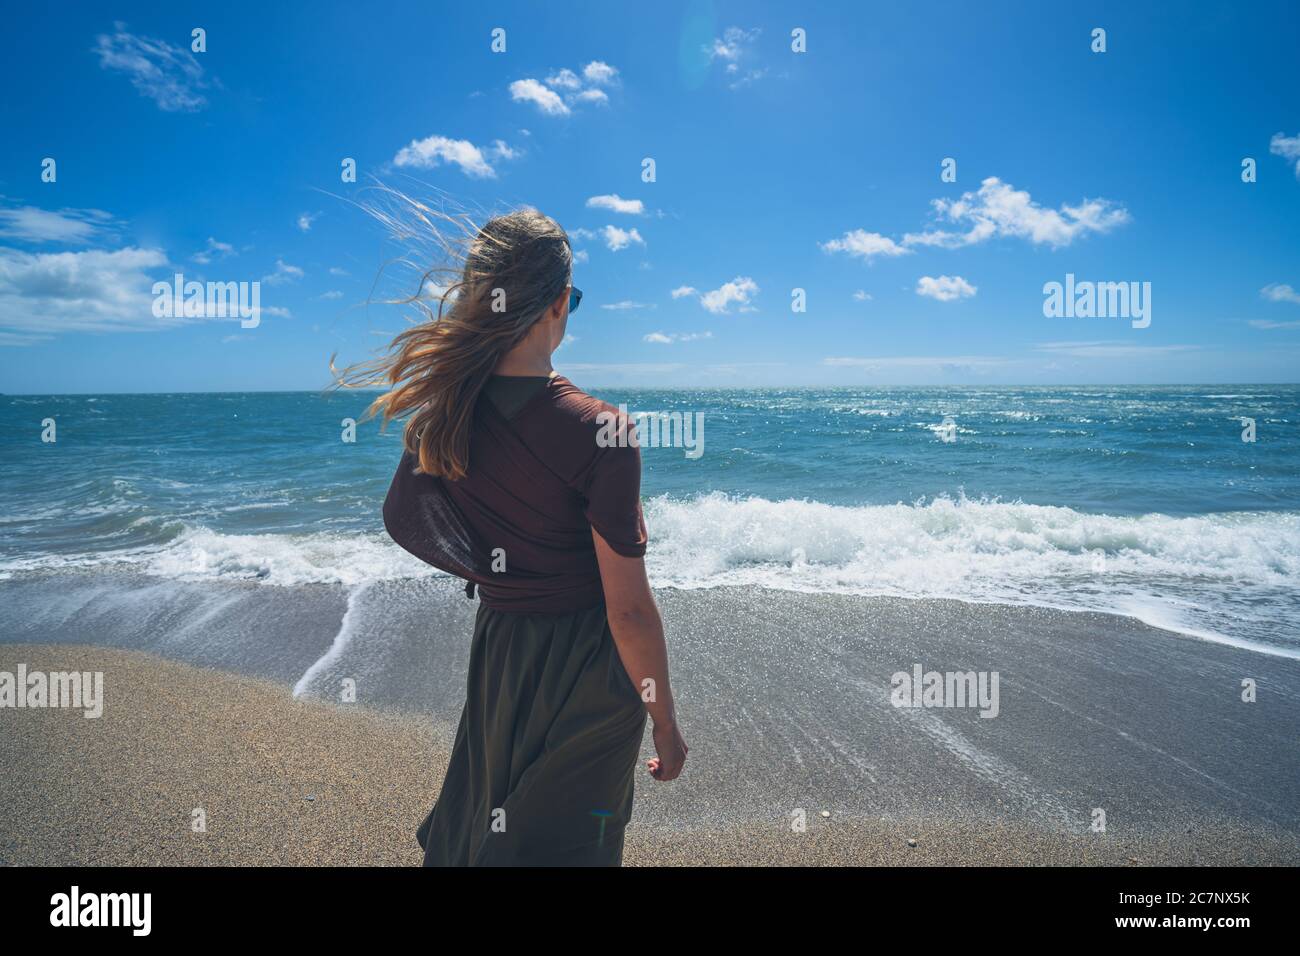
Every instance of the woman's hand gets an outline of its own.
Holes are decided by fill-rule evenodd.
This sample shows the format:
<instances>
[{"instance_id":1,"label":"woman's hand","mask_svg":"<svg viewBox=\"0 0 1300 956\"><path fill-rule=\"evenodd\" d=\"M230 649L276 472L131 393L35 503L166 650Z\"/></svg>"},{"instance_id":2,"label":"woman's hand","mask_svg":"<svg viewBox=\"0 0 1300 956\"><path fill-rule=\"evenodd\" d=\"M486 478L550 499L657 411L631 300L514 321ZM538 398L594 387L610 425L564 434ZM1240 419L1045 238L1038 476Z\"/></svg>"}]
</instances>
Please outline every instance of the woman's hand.
<instances>
[{"instance_id":1,"label":"woman's hand","mask_svg":"<svg viewBox=\"0 0 1300 956\"><path fill-rule=\"evenodd\" d=\"M655 722L652 734L658 756L648 761L647 765L652 777L661 782L671 781L681 774L688 752L688 748L676 721L663 723Z\"/></svg>"}]
</instances>

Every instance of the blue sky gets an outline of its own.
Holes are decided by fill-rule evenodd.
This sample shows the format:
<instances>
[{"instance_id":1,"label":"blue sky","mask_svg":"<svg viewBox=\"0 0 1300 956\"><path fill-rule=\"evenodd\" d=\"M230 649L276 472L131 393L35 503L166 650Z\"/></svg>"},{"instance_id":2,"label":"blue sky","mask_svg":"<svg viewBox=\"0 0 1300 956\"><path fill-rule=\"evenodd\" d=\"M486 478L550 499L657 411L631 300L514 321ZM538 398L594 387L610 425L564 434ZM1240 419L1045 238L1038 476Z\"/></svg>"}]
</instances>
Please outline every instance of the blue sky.
<instances>
[{"instance_id":1,"label":"blue sky","mask_svg":"<svg viewBox=\"0 0 1300 956\"><path fill-rule=\"evenodd\" d=\"M1296 382L1300 351L1300 90L1295 81L1296 4L1195 4L1171 17L1165 4L413 3L234 4L20 5L8 14L0 159L0 392L50 392L311 389L328 384L328 358L367 359L403 321L391 307L365 304L393 247L355 203L374 179L493 211L528 203L555 217L576 239L575 283L587 293L555 364L581 385L810 385ZM196 281L261 281L262 324L250 330L229 319L155 319L151 286L179 272ZM1136 329L1126 317L1045 317L1043 284L1076 280L1150 283L1150 326ZM340 181L342 158L356 159L358 183ZM190 52L193 28L206 30L206 52ZM1255 159L1257 182L1242 182L1242 159ZM941 181L943 159L956 159L956 182ZM806 30L806 53L791 50L793 29ZM793 289L806 290L806 312L791 311ZM492 52L492 30L505 29L506 52ZM1106 52L1091 51L1096 27L1105 28ZM55 159L56 181L42 182L44 158ZM656 181L642 181L643 158L654 158Z\"/></svg>"}]
</instances>

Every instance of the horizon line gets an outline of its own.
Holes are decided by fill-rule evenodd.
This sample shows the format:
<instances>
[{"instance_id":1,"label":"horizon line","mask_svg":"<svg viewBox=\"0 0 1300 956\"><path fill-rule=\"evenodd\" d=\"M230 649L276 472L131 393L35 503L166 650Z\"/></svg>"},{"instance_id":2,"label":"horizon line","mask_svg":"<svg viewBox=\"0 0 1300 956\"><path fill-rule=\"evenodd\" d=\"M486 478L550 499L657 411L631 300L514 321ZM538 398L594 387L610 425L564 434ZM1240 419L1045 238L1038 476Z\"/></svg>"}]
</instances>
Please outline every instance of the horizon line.
<instances>
[{"instance_id":1,"label":"horizon line","mask_svg":"<svg viewBox=\"0 0 1300 956\"><path fill-rule=\"evenodd\" d=\"M780 390L879 389L955 389L978 388L1038 389L1067 388L1111 389L1116 388L1178 388L1229 387L1264 388L1300 386L1300 381L1286 382L1184 382L1138 383L991 383L937 384L907 383L883 384L831 384L815 385L805 384L738 386L704 386L626 383L610 383L592 384L590 388L652 389L662 391L706 391L710 392ZM197 395L325 394L332 391L362 394L382 394L387 390L380 388L333 389L328 386L318 389L299 388L289 389L219 389L182 391L166 390L144 391L121 391L107 390L68 392L0 392L0 398L19 397L70 397L107 395L124 396Z\"/></svg>"}]
</instances>

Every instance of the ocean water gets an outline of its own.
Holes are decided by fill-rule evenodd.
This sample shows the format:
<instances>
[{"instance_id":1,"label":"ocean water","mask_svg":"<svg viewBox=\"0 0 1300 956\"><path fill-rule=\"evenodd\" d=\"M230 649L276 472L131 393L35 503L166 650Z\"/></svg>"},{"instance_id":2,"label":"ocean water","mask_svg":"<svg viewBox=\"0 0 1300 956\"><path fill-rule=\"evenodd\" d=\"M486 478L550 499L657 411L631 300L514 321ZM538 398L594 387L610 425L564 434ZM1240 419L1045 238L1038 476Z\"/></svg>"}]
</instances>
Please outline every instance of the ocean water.
<instances>
[{"instance_id":1,"label":"ocean water","mask_svg":"<svg viewBox=\"0 0 1300 956\"><path fill-rule=\"evenodd\" d=\"M1289 657L1300 656L1300 394L1298 386L1187 386L1182 387L673 390L592 390L631 411L703 414L703 453L693 458L681 447L644 448L643 499L651 541L647 561L655 587L695 589L737 585L793 591L943 598L1114 612L1181 633ZM344 418L359 418L368 396L352 393L232 393L212 394L0 397L0 582L48 576L53 572L129 571L157 579L246 581L270 588L322 584L357 590L378 582L437 575L388 541L379 509L400 453L400 425L381 434L374 422L357 426L355 443L343 442ZM1242 418L1255 420L1256 442L1242 441ZM46 419L56 421L57 442L41 441Z\"/></svg>"}]
</instances>

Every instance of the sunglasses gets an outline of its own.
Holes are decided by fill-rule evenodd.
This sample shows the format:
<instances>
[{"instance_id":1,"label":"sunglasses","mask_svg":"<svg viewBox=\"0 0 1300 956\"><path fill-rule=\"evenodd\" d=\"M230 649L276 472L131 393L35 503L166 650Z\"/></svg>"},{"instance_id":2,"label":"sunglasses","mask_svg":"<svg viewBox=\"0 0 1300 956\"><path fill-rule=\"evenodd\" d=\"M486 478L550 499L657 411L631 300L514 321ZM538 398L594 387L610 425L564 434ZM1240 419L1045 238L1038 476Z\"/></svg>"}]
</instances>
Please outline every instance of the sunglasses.
<instances>
[{"instance_id":1,"label":"sunglasses","mask_svg":"<svg viewBox=\"0 0 1300 956\"><path fill-rule=\"evenodd\" d=\"M569 301L569 312L571 313L577 310L583 297L583 292L576 287L571 287L571 291Z\"/></svg>"}]
</instances>

